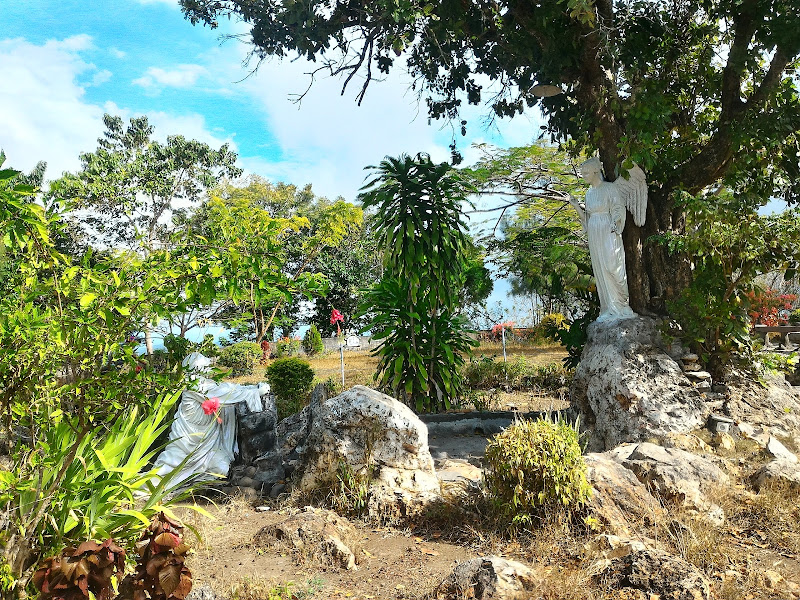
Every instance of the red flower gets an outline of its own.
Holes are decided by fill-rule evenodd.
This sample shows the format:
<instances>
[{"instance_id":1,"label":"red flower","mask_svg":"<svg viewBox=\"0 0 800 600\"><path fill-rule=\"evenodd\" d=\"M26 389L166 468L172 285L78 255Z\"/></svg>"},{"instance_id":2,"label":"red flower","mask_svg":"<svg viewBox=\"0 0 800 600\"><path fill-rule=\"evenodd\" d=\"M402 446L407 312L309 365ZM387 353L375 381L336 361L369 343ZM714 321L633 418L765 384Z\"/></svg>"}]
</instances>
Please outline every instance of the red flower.
<instances>
[{"instance_id":1,"label":"red flower","mask_svg":"<svg viewBox=\"0 0 800 600\"><path fill-rule=\"evenodd\" d=\"M203 410L206 415L209 415L218 411L220 406L220 402L218 397L212 397L207 400L201 404Z\"/></svg>"},{"instance_id":2,"label":"red flower","mask_svg":"<svg viewBox=\"0 0 800 600\"><path fill-rule=\"evenodd\" d=\"M141 365L136 365L135 368L135 373L137 373L137 374L141 372L143 368Z\"/></svg>"},{"instance_id":3,"label":"red flower","mask_svg":"<svg viewBox=\"0 0 800 600\"><path fill-rule=\"evenodd\" d=\"M330 321L331 325L335 324L339 322L343 322L344 320L342 313L336 309L332 309Z\"/></svg>"}]
</instances>

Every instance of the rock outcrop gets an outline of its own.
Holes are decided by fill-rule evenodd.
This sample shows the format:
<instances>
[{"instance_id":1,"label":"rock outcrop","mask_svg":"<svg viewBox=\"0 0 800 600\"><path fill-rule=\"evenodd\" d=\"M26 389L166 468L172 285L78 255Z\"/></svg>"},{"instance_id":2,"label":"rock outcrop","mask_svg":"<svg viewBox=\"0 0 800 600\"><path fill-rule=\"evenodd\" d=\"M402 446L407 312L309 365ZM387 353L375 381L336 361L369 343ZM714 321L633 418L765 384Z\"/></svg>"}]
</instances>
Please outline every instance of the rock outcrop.
<instances>
[{"instance_id":1,"label":"rock outcrop","mask_svg":"<svg viewBox=\"0 0 800 600\"><path fill-rule=\"evenodd\" d=\"M603 454L592 453L584 456L587 467L587 480L593 488L593 494L589 501L588 508L599 521L605 530L616 535L631 535L640 524L651 525L664 519L664 512L659 501L650 494L644 484L639 481L631 470L626 468L607 453Z\"/></svg>"},{"instance_id":2,"label":"rock outcrop","mask_svg":"<svg viewBox=\"0 0 800 600\"><path fill-rule=\"evenodd\" d=\"M753 475L751 479L753 486L758 490L767 485L781 484L800 489L800 463L796 460L792 461L784 458L778 458L768 463L757 470Z\"/></svg>"},{"instance_id":3,"label":"rock outcrop","mask_svg":"<svg viewBox=\"0 0 800 600\"><path fill-rule=\"evenodd\" d=\"M362 552L356 543L358 536L356 530L348 520L331 511L307 506L301 511L276 524L264 527L253 537L253 545L257 548L268 548L279 546L287 549L294 553L297 558L312 557L324 564L349 570L356 570Z\"/></svg>"},{"instance_id":4,"label":"rock outcrop","mask_svg":"<svg viewBox=\"0 0 800 600\"><path fill-rule=\"evenodd\" d=\"M535 597L533 593L539 582L534 572L524 564L494 556L485 556L466 561L458 565L454 570L434 591L433 596L436 600L460 600L466 598L477 600L526 600Z\"/></svg>"},{"instance_id":5,"label":"rock outcrop","mask_svg":"<svg viewBox=\"0 0 800 600\"><path fill-rule=\"evenodd\" d=\"M430 502L440 497L440 486L428 446L427 428L409 407L394 399L364 386L356 386L340 395L310 406L308 437L303 445L296 479L301 489L307 491L330 485L332 476L344 464L354 473L369 479L369 512L376 516L390 517L411 514Z\"/></svg>"},{"instance_id":6,"label":"rock outcrop","mask_svg":"<svg viewBox=\"0 0 800 600\"><path fill-rule=\"evenodd\" d=\"M599 537L587 546L587 559L594 561L590 567L590 571L595 579L622 590L627 589L644 591L643 598L668 598L672 600L709 600L711 596L709 581L698 569L685 560L639 542L607 535Z\"/></svg>"},{"instance_id":7,"label":"rock outcrop","mask_svg":"<svg viewBox=\"0 0 800 600\"><path fill-rule=\"evenodd\" d=\"M571 389L571 399L581 412L583 426L590 433L588 449L592 451L601 451L613 448L624 442L642 441L675 433L687 433L702 426L710 411L697 388L688 378L676 361L668 355L660 340L657 320L642 316L618 321L590 324L588 331L588 338Z\"/></svg>"},{"instance_id":8,"label":"rock outcrop","mask_svg":"<svg viewBox=\"0 0 800 600\"><path fill-rule=\"evenodd\" d=\"M719 526L724 520L724 514L721 508L707 499L705 493L720 485L727 485L731 479L727 474L708 458L676 448L667 448L650 443L621 446L608 453L636 475L637 479L646 485L655 494L665 499L671 500L697 511Z\"/></svg>"}]
</instances>

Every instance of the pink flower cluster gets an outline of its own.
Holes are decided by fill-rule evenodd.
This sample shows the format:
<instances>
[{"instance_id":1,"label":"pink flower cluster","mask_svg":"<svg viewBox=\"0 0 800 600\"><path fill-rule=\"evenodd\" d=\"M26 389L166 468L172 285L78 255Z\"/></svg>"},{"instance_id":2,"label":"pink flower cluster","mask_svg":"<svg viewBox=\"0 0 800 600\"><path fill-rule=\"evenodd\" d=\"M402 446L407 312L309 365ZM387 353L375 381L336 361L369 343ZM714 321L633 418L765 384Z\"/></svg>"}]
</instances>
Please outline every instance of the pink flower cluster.
<instances>
[{"instance_id":1,"label":"pink flower cluster","mask_svg":"<svg viewBox=\"0 0 800 600\"><path fill-rule=\"evenodd\" d=\"M216 414L216 418L218 423L222 423L222 418L218 413L220 406L220 401L219 397L210 397L205 401L201 405L202 409L206 415Z\"/></svg>"}]
</instances>

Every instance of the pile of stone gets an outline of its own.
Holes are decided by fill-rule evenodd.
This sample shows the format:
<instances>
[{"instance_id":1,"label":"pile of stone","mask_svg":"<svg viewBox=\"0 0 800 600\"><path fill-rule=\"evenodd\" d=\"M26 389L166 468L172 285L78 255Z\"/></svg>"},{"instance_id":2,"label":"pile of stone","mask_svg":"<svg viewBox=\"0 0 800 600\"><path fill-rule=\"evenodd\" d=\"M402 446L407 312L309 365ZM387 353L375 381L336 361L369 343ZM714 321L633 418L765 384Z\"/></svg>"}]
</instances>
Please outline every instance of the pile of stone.
<instances>
[{"instance_id":1,"label":"pile of stone","mask_svg":"<svg viewBox=\"0 0 800 600\"><path fill-rule=\"evenodd\" d=\"M682 370L698 391L703 392L709 392L712 388L712 376L708 371L704 370L699 362L699 356L693 353L689 353L684 355L680 358Z\"/></svg>"}]
</instances>

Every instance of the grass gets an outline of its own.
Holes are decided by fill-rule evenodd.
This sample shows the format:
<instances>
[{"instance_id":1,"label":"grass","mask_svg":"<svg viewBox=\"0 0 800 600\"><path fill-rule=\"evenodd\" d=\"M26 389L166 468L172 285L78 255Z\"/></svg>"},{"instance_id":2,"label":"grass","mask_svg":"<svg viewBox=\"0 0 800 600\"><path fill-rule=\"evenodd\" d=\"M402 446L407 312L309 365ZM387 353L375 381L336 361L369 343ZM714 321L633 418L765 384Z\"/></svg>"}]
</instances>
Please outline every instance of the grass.
<instances>
[{"instance_id":1,"label":"grass","mask_svg":"<svg viewBox=\"0 0 800 600\"><path fill-rule=\"evenodd\" d=\"M231 587L230 596L232 600L303 600L311 598L322 590L323 584L322 579L312 579L299 586L292 581L281 583L257 577L245 577Z\"/></svg>"},{"instance_id":2,"label":"grass","mask_svg":"<svg viewBox=\"0 0 800 600\"><path fill-rule=\"evenodd\" d=\"M461 403L464 408L483 410L505 409L512 406L520 410L551 410L555 408L563 408L566 403L565 390L550 390L534 389L497 391L494 395L478 390L468 390ZM560 367L562 358L567 354L561 345L536 346L518 342L506 346L506 355L509 363L518 365L524 363L529 371ZM363 350L346 350L344 354L345 389L357 385L374 386L374 377L378 364L378 358ZM315 372L315 381L320 382L330 381L334 389L342 389L340 358L338 350L311 357L306 357ZM502 345L498 342L484 342L472 352L475 357L487 357L494 358L496 362L502 362ZM265 372L267 365L256 365L253 374L227 379L233 383L252 384L267 380Z\"/></svg>"}]
</instances>

